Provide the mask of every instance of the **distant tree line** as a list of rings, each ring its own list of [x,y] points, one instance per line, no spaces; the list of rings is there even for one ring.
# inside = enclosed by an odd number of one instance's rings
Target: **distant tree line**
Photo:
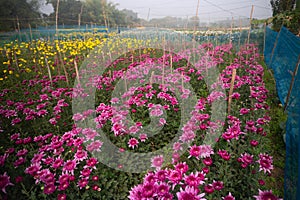
[[[0,0],[0,31],[9,31],[32,27],[54,25],[56,24],[56,12],[58,15],[58,25],[79,25],[94,24],[113,27],[120,26],[133,26],[139,24],[139,19],[134,12],[127,10],[120,10],[116,8],[117,5],[112,3],[108,3],[104,0],[87,0],[83,1],[77,0],[46,0],[46,4],[52,4],[54,11],[48,15],[45,14],[40,11],[41,6],[45,3],[45,0]]]

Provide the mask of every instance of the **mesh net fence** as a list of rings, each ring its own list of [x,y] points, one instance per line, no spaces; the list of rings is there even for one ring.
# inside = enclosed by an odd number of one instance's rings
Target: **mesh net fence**
[[[291,33],[286,27],[282,27],[279,33],[277,33],[268,28],[266,30],[266,37],[264,54],[266,63],[274,72],[276,83],[277,92],[281,102],[285,107],[288,114],[288,118],[286,124],[286,150],[285,173],[285,180],[284,191],[285,199],[293,200],[294,199],[300,199],[300,192],[299,171],[300,173],[299,156],[300,146],[299,146],[300,104],[300,74],[297,73],[300,61],[300,38]]]

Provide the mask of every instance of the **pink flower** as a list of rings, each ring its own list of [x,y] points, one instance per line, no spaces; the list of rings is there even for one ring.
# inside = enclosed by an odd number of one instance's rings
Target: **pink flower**
[[[226,160],[226,161],[230,159],[231,156],[230,155],[226,150],[220,150],[219,149],[218,154],[222,159]]]
[[[54,184],[47,184],[49,185],[45,185],[44,189],[44,193],[47,194],[52,194],[55,190],[56,188]]]
[[[140,133],[139,138],[141,141],[142,142],[144,142],[148,139],[147,134],[143,133],[145,134],[141,134]]]
[[[251,140],[250,142],[251,146],[255,147],[259,144],[257,140]]]
[[[75,161],[82,161],[86,159],[87,159],[88,155],[86,151],[82,150],[77,150],[77,151],[74,157],[75,157]]]
[[[130,138],[128,142],[128,145],[129,147],[134,149],[134,148],[138,146],[138,142],[139,143],[137,139],[133,138]]]
[[[104,143],[98,140],[91,142],[89,145],[88,144],[86,149],[90,152],[96,151],[100,152],[101,150],[101,148],[103,144]]]
[[[162,125],[166,124],[166,120],[164,118],[160,118],[159,120],[159,124]]]
[[[240,110],[240,114],[243,115],[248,114],[250,110],[251,109],[243,108]]]
[[[54,184],[55,180],[54,174],[49,171],[50,172],[45,173],[40,176],[40,180],[43,182],[48,185],[53,184]]]
[[[89,177],[89,176],[91,173],[91,169],[87,168],[83,169],[80,173],[81,173],[80,177]]]
[[[34,164],[29,167],[25,169],[25,173],[28,174],[32,175],[30,176],[35,176],[37,172],[41,169],[41,166],[39,165]]]
[[[241,166],[243,167],[241,168],[245,168],[249,165],[252,164],[253,160],[253,155],[247,154],[249,153],[240,154],[242,155],[240,156],[242,157],[238,158],[238,162],[242,162]]]
[[[66,194],[58,194],[57,199],[58,200],[66,200],[66,196],[67,198]]]
[[[6,172],[2,175],[0,175],[0,190],[5,193],[6,193],[6,187],[8,186],[12,186],[15,185],[10,182],[10,176],[7,175],[7,172]]]
[[[259,160],[257,162],[259,163],[260,167],[259,166],[259,171],[264,171],[264,173],[271,173],[271,170],[273,170],[273,161],[272,157],[266,154],[261,154],[263,153],[259,154]]]
[[[182,175],[179,171],[175,170],[170,170],[167,176],[167,177],[170,181],[170,182],[174,184],[178,184],[182,179]]]
[[[149,198],[153,197],[154,194],[156,190],[154,183],[150,183],[148,182],[144,184],[142,188],[142,197],[145,198]]]
[[[15,182],[18,183],[22,182],[23,181],[23,177],[22,176],[18,176],[15,178]]]
[[[206,157],[203,161],[203,163],[207,166],[211,166],[213,164],[213,160],[209,157]]]
[[[59,176],[59,183],[62,184],[64,182],[69,182],[70,176],[67,174],[63,174]]]
[[[76,169],[77,164],[75,160],[69,160],[65,162],[64,165],[63,170],[64,172],[68,172],[72,174],[73,176],[74,172],[75,167]]]
[[[208,194],[209,194],[213,193],[215,189],[214,188],[212,184],[209,184],[204,186],[204,191]]]
[[[164,161],[164,159],[162,155],[157,155],[159,156],[156,156],[151,159],[151,163],[152,163],[151,167],[160,168],[161,168],[162,165]]]
[[[192,187],[198,188],[197,187],[200,185],[204,183],[204,182],[201,178],[200,176],[199,178],[199,174],[197,171],[194,175],[194,173],[188,174],[190,175],[185,175],[184,180],[186,183],[188,185]]]
[[[85,162],[88,164],[86,165],[90,167],[94,167],[98,162],[96,158],[91,158]]]
[[[218,181],[213,181],[213,184],[212,184],[215,190],[222,190],[224,186],[223,183],[224,182]]]
[[[89,181],[85,178],[81,179],[80,179],[77,184],[80,189],[81,189],[87,186],[88,182]]]
[[[179,142],[175,142],[173,145],[173,150],[177,152],[178,151],[182,150],[181,143]]]
[[[283,200],[275,196],[272,192],[272,190],[268,191],[263,191],[259,190],[259,192],[258,196],[255,196],[253,197],[257,199],[255,200]]]
[[[180,192],[177,192],[176,194],[178,198],[178,200],[186,200],[190,199],[197,200],[205,200],[205,198],[201,198],[205,196],[205,194],[204,193],[198,194],[199,192],[199,190],[194,188],[195,187],[186,186],[184,190],[181,188],[180,187]]]
[[[157,194],[162,197],[166,195],[168,192],[169,194],[170,186],[165,183],[161,183],[161,184],[157,186]]]
[[[233,196],[232,195],[229,191],[229,194],[226,196],[221,198],[224,200],[235,200],[235,197]]]
[[[52,168],[56,169],[60,167],[61,165],[62,167],[63,161],[61,158],[58,158],[53,162],[52,167]]]
[[[96,131],[90,128],[86,128],[82,130],[82,134],[85,135],[87,141],[88,140],[94,140],[94,139],[98,134]]]
[[[26,149],[21,149],[23,150],[19,150],[16,155],[17,156],[25,156],[28,152],[28,150]]]
[[[175,165],[175,169],[183,174],[187,172],[189,168],[187,164],[184,162],[183,163],[179,163]]]
[[[72,119],[75,121],[80,121],[84,119],[84,116],[82,114],[78,113],[77,113],[73,115]]]

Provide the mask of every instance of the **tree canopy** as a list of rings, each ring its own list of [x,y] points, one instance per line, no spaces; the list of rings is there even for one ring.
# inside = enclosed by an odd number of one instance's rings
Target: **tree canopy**
[[[27,27],[28,29],[28,23],[31,23],[32,26],[38,23],[40,16],[39,7],[40,9],[40,4],[39,0],[32,0],[28,1],[24,0],[0,0],[0,26],[2,31],[10,30],[14,30],[18,29],[18,25],[21,28]]]

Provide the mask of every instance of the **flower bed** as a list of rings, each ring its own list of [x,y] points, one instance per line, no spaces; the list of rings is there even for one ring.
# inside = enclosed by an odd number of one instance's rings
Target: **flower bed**
[[[10,44],[4,48],[6,55],[2,55],[2,74],[0,116],[1,142],[0,151],[0,186],[2,199],[54,199],[193,199],[263,199],[276,197],[265,186],[265,179],[270,176],[273,168],[273,160],[264,147],[267,125],[270,120],[268,113],[269,107],[266,103],[268,93],[263,82],[263,67],[258,64],[259,57],[255,45],[248,45],[235,52],[231,45],[216,46],[205,44],[176,53],[169,51],[150,49],[141,49],[123,55],[116,60],[100,74],[90,75],[88,81],[82,81],[85,71],[78,72],[78,68],[89,52],[109,39],[90,38],[83,40],[72,40],[48,42],[38,41],[34,43]],[[84,107],[88,93],[82,88],[93,88],[96,92],[94,107],[76,112],[72,108],[77,101]],[[138,49],[140,41],[132,39],[124,39],[119,42]],[[110,157],[109,141],[117,147],[117,161]],[[197,62],[191,63],[193,53],[202,56]],[[211,71],[221,76],[207,80]],[[144,164],[138,166],[130,163],[140,159]],[[94,63],[89,63],[87,69],[93,69]],[[156,152],[148,156],[142,156],[149,152]],[[149,164],[150,168],[147,172],[143,171]],[[112,46],[112,51],[119,51]],[[133,172],[143,172],[139,175]]]

